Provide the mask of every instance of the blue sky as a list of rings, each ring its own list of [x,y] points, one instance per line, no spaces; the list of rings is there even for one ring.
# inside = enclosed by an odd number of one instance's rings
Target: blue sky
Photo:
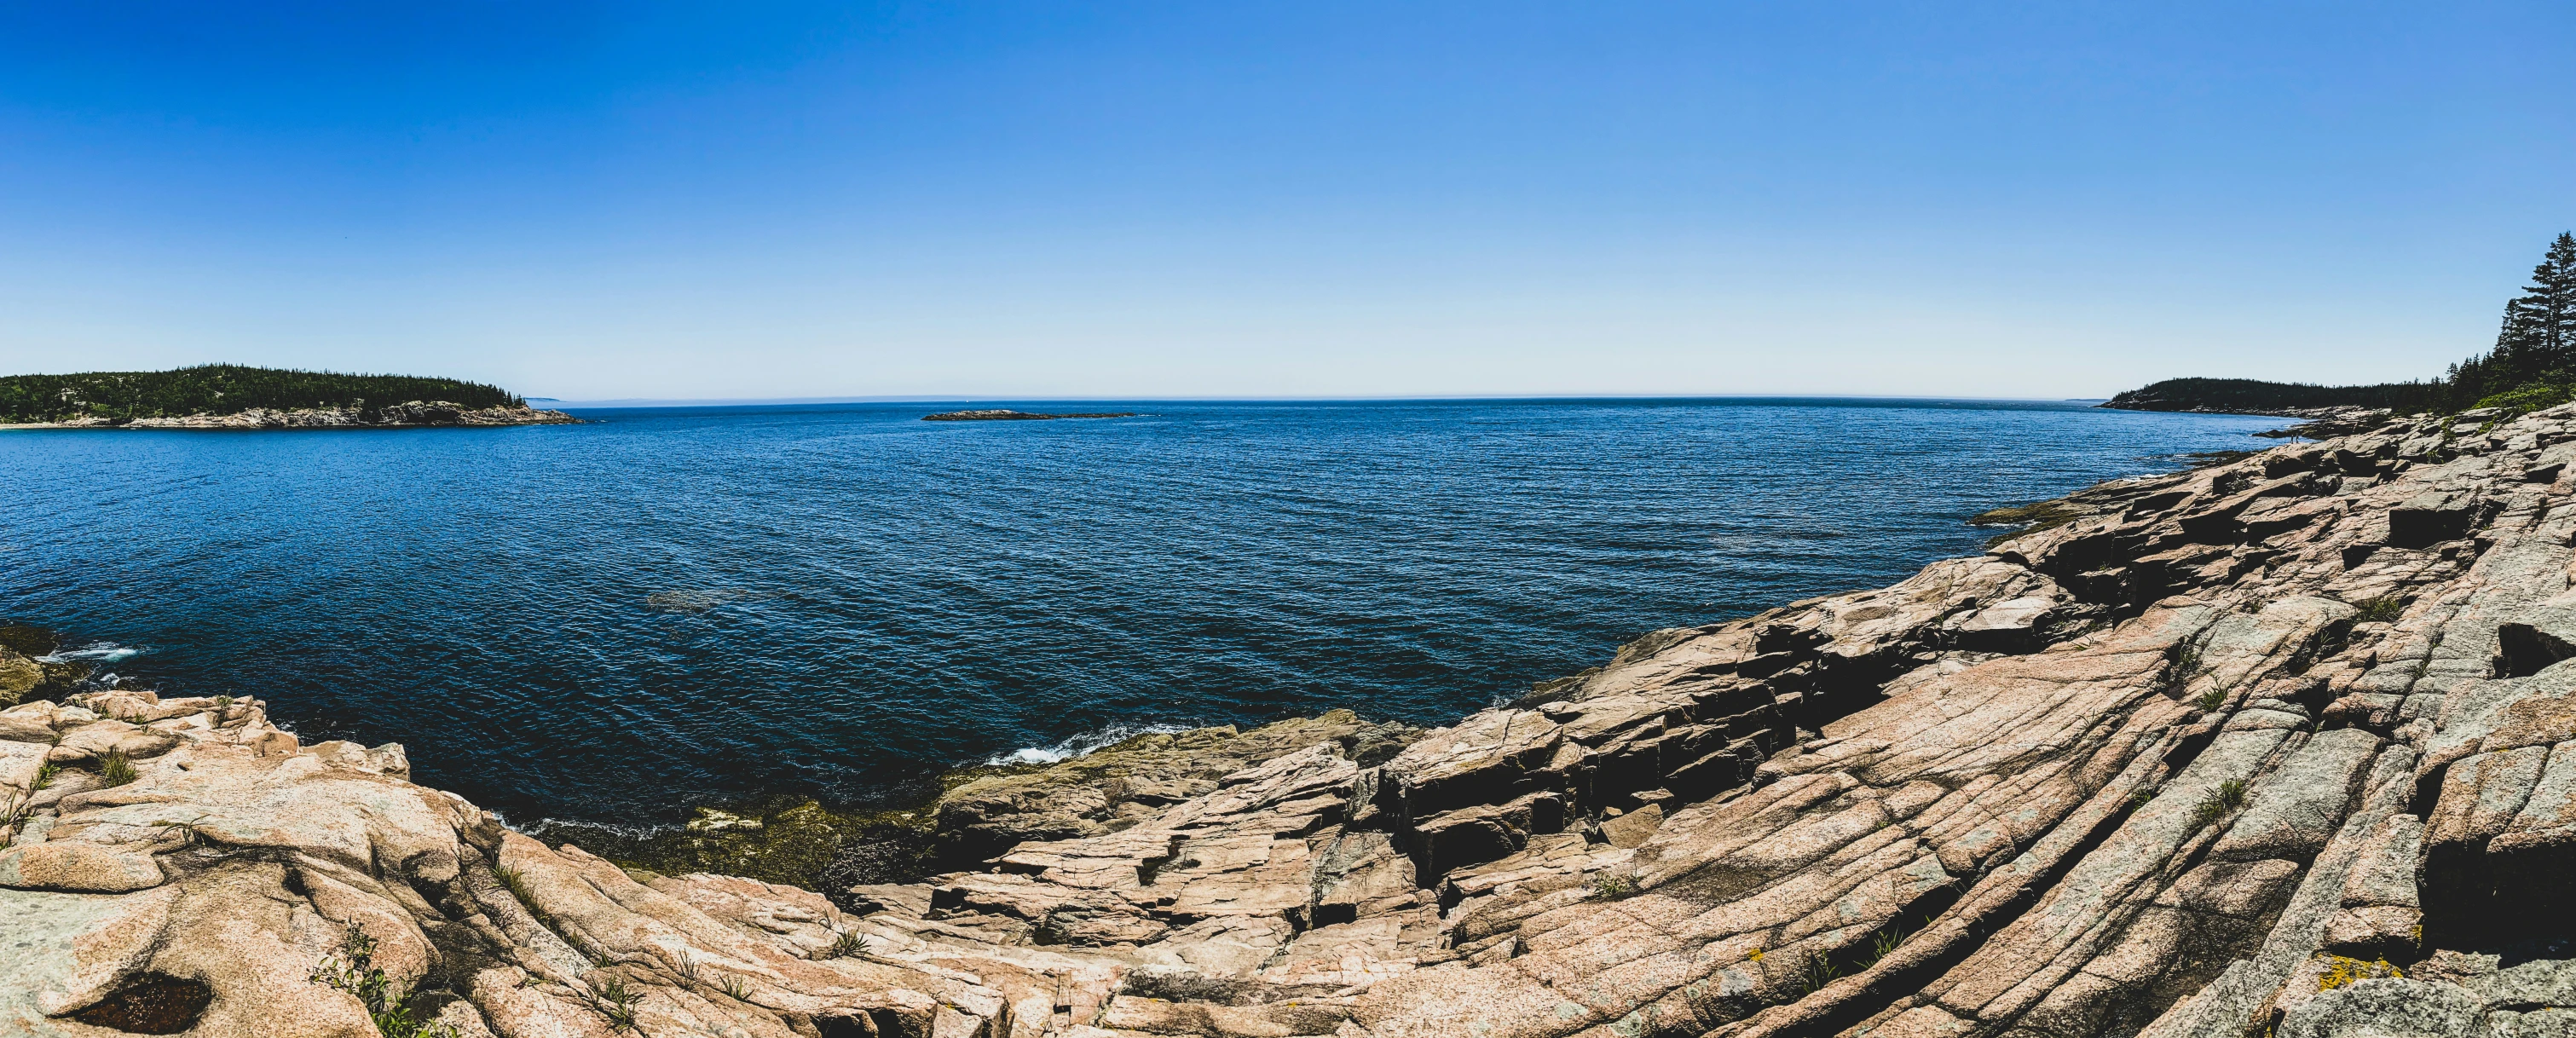
[[[209,361],[460,375],[556,398],[737,398],[949,394],[985,397],[1844,393],[2078,397],[2184,374],[2345,381],[2422,377],[2491,342],[2500,305],[2576,209],[2576,5],[2022,4],[1275,3],[874,5],[0,3],[0,371],[154,368]]]

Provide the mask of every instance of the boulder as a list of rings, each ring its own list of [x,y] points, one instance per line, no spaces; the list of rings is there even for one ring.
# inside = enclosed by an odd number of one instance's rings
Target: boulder
[[[151,855],[116,850],[81,841],[59,840],[0,849],[0,886],[24,889],[95,893],[124,893],[159,886],[166,876]]]

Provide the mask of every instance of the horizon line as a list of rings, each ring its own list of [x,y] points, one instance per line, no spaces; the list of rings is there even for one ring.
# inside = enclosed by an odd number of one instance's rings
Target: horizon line
[[[2111,397],[1995,397],[1944,395],[1836,393],[1583,393],[1579,394],[1426,394],[1291,396],[1222,395],[1126,396],[1096,395],[1035,396],[903,395],[755,398],[615,398],[588,400],[522,395],[524,401],[554,405],[552,409],[580,409],[654,407],[783,406],[870,403],[974,403],[978,404],[1108,402],[1161,403],[1244,402],[1298,403],[1439,401],[1444,402],[1505,401],[1802,399],[2040,403],[2103,403]]]

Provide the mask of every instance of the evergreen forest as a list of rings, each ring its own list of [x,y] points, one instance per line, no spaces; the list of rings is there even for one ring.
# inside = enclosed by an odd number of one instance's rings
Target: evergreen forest
[[[522,398],[498,387],[449,379],[390,375],[360,375],[228,365],[205,365],[164,372],[110,372],[0,377],[0,423],[54,422],[78,418],[128,419],[231,414],[256,409],[353,408],[372,421],[382,407],[417,401],[451,403],[473,408],[522,405]]]
[[[2528,285],[2506,303],[2494,347],[2450,366],[2441,379],[2359,386],[2332,386],[2237,379],[2175,378],[2119,394],[2104,406],[2140,410],[2186,410],[2196,407],[2250,411],[2337,406],[2385,407],[2401,412],[2452,411],[2491,406],[2526,412],[2576,399],[2576,234],[2561,233],[2547,248]]]

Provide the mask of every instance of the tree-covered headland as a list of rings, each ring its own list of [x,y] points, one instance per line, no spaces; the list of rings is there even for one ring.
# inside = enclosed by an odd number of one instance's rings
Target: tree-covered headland
[[[2117,395],[2105,406],[2139,410],[2236,410],[2253,412],[2339,406],[2386,408],[2401,412],[2453,411],[2494,405],[2522,412],[2576,400],[2576,234],[2562,233],[2549,245],[2529,284],[2505,304],[2501,328],[2493,348],[2451,365],[2441,379],[2359,386],[2332,386],[2237,379],[2175,378]]]
[[[255,409],[286,411],[313,408],[352,409],[372,422],[382,407],[416,401],[453,403],[471,409],[524,405],[522,398],[498,387],[450,379],[386,375],[361,375],[227,365],[206,365],[161,372],[108,372],[0,377],[0,423],[56,422],[82,418],[121,420],[235,414]]]

